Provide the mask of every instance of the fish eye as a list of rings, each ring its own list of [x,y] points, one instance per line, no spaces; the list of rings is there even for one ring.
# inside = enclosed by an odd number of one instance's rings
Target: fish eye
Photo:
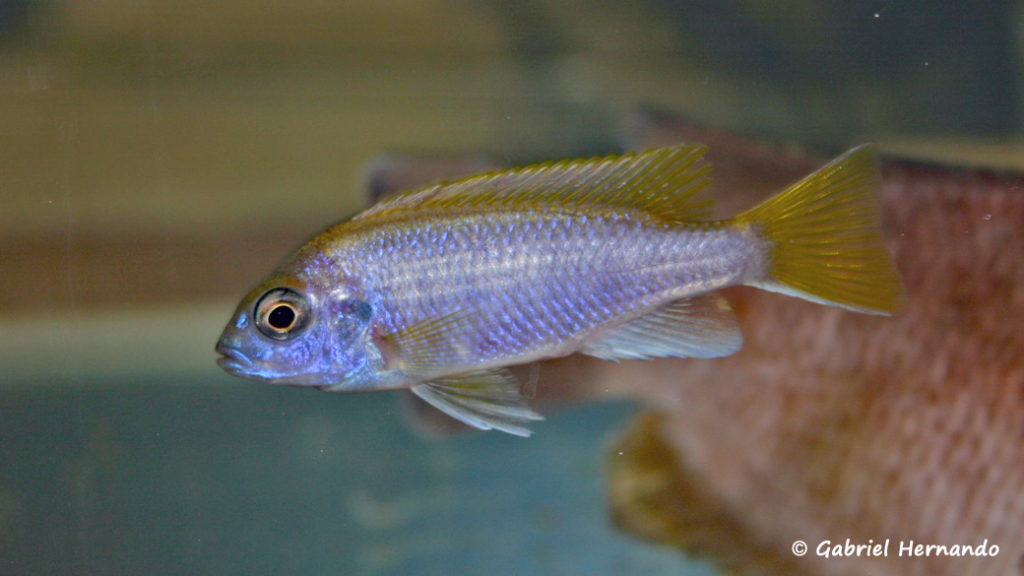
[[[267,324],[272,328],[276,330],[289,330],[293,325],[297,319],[297,315],[292,304],[283,302],[274,305],[267,316]]]
[[[295,335],[309,322],[309,306],[307,301],[300,293],[288,288],[275,288],[265,293],[257,302],[254,315],[257,327],[261,333],[269,338],[277,340],[285,340]]]

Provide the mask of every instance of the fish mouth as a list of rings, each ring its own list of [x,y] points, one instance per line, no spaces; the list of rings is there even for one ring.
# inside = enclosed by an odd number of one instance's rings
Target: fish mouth
[[[235,374],[250,374],[254,366],[253,360],[248,356],[235,347],[226,344],[218,343],[216,350],[222,356],[216,360],[219,367],[230,373]]]
[[[217,364],[227,372],[233,375],[272,384],[296,386],[319,386],[324,385],[324,377],[317,373],[281,374],[260,362],[259,364],[249,355],[241,351],[238,347],[220,341],[215,348],[216,352],[222,356],[217,359]]]

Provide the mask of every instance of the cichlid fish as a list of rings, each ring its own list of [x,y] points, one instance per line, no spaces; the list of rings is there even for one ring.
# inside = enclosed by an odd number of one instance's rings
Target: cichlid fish
[[[506,367],[578,352],[610,360],[663,357],[721,357],[737,352],[743,335],[728,302],[715,290],[732,285],[749,285],[863,313],[892,314],[904,300],[902,283],[881,238],[878,199],[880,180],[876,149],[869,144],[853,149],[776,196],[729,220],[708,220],[709,203],[694,198],[710,181],[703,145],[682,145],[617,156],[549,163],[496,172],[397,194],[313,238],[244,298],[218,342],[219,365],[230,373],[267,382],[350,392],[406,388],[445,413],[471,426],[528,436],[527,422],[539,419]]]

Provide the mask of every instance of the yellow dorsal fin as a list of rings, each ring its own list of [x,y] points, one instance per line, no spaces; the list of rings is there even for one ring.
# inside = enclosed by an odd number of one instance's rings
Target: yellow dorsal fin
[[[699,220],[706,217],[710,202],[694,200],[693,196],[710,183],[710,164],[701,161],[706,149],[704,145],[682,145],[651,149],[645,152],[577,160],[564,160],[487,173],[450,183],[442,183],[399,194],[389,198],[356,217],[360,219],[403,215],[407,213],[437,210],[528,207],[534,209],[553,209],[589,205],[640,211],[670,222]]]

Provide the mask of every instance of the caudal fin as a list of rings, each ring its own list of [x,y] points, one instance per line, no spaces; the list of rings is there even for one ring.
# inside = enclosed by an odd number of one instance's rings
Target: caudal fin
[[[786,190],[738,216],[737,223],[753,225],[770,245],[770,262],[767,276],[750,283],[761,288],[864,313],[892,314],[901,307],[905,299],[902,281],[884,244],[880,229],[880,172],[876,147],[869,144],[852,149]]]

